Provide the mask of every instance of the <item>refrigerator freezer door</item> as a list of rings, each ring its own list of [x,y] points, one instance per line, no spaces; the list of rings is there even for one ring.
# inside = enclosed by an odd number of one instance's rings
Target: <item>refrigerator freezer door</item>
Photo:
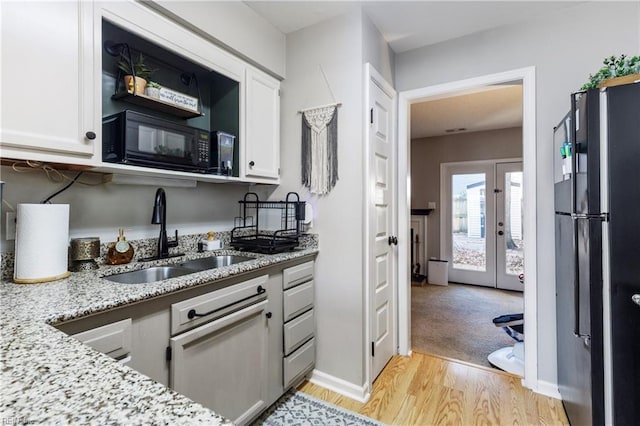
[[[609,235],[609,280],[611,304],[610,308],[613,387],[613,420],[616,425],[636,424],[640,418],[640,329],[640,306],[633,302],[633,294],[640,294],[640,127],[640,84],[636,84],[607,88],[608,109],[609,209],[608,231]]]
[[[592,424],[591,379],[591,348],[585,344],[585,340],[576,336],[574,332],[576,323],[575,307],[576,299],[576,272],[575,231],[576,221],[569,215],[556,214],[555,219],[556,243],[556,289],[558,386],[566,412],[572,425]]]

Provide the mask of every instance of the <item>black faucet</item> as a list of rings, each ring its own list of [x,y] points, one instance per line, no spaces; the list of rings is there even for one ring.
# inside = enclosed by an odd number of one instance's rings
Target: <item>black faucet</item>
[[[184,255],[182,253],[169,256],[169,247],[178,247],[178,231],[175,232],[175,241],[168,241],[166,230],[166,196],[163,188],[158,188],[155,195],[155,200],[151,223],[154,224],[161,224],[157,247],[157,255],[154,259],[160,259]]]

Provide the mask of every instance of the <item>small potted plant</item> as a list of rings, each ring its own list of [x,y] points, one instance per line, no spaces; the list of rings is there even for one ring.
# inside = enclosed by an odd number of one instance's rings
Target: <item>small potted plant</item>
[[[124,74],[124,78],[125,86],[129,93],[134,93],[133,75],[135,72],[135,93],[140,94],[144,93],[148,78],[155,72],[155,70],[146,65],[144,56],[140,53],[136,61],[134,60],[132,65],[129,61],[122,57],[118,63],[118,67]],[[133,71],[131,68],[133,64]]]
[[[160,96],[160,91],[161,87],[158,83],[153,81],[149,81],[146,86],[145,93],[147,96],[158,99]]]
[[[580,90],[585,90],[631,83],[640,79],[640,56],[635,56],[629,57],[623,54],[618,57],[612,56],[605,58],[603,62],[604,66],[597,71],[595,75],[589,74],[589,81],[582,86]]]

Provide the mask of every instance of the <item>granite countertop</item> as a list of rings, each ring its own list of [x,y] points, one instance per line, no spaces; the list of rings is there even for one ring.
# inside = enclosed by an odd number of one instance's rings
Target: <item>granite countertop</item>
[[[146,268],[154,264],[165,265],[213,255],[209,253],[189,253],[184,256],[160,261],[114,266],[101,265],[98,270],[73,273],[69,278],[53,282],[33,285],[21,285],[6,281],[0,282],[0,371],[2,421],[14,424],[30,423],[163,424],[229,424],[228,420],[128,367],[120,365],[111,358],[95,351],[51,326],[58,323],[111,309],[286,261],[315,254],[319,251],[314,247],[274,255],[262,255],[218,249],[213,254],[239,254],[255,257],[255,260],[147,284],[121,284],[102,279],[105,275]]]

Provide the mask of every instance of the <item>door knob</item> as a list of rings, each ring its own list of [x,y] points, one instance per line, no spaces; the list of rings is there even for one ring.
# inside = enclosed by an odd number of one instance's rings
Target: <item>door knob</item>
[[[96,133],[92,131],[87,131],[85,135],[87,139],[92,140],[94,140],[96,137]]]
[[[640,305],[640,294],[634,294],[632,297],[632,301],[638,305]]]
[[[503,234],[504,236],[504,233],[501,229],[499,232],[498,230],[498,235],[502,236]]]

